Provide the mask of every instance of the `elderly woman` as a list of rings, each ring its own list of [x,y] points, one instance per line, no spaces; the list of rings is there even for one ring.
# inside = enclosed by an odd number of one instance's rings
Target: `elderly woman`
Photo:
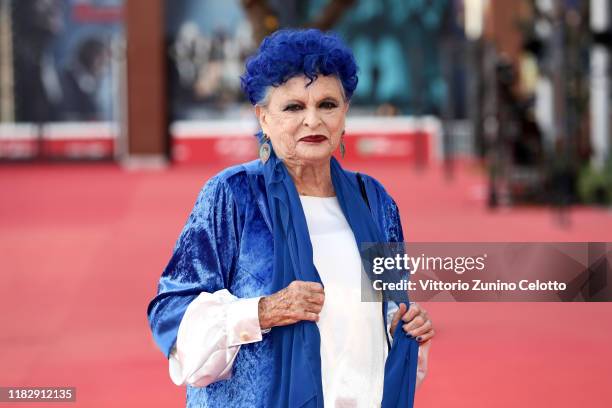
[[[178,385],[187,384],[187,405],[205,407],[412,407],[415,387],[423,378],[426,367],[426,354],[434,331],[426,312],[414,304],[401,303],[387,326],[388,302],[361,302],[362,267],[358,245],[363,242],[403,242],[398,206],[379,183],[371,177],[343,170],[332,154],[338,149],[344,154],[343,142],[346,112],[357,83],[357,67],[352,54],[338,37],[315,30],[297,31],[283,30],[264,39],[256,55],[250,58],[241,82],[259,120],[260,159],[226,169],[208,181],[201,192],[159,283],[159,291],[148,307],[149,320],[156,342],[169,359],[170,378]]]

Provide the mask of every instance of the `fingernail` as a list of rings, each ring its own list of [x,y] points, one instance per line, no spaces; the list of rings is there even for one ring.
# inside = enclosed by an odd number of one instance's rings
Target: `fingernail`
[[[422,338],[423,337],[419,336],[415,339],[419,342],[421,342]]]

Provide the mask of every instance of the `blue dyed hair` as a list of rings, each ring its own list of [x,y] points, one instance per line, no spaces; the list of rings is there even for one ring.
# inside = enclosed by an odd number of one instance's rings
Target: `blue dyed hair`
[[[251,103],[255,105],[262,102],[265,97],[266,90],[271,86],[278,86],[295,76],[304,75],[312,82],[320,75],[326,76],[333,75],[339,79],[343,87],[346,100],[350,99],[357,85],[357,66],[352,52],[336,34],[324,33],[317,29],[297,30],[290,30],[284,29],[270,35],[263,40],[256,54],[249,58],[246,63],[246,71],[241,77],[241,87]]]

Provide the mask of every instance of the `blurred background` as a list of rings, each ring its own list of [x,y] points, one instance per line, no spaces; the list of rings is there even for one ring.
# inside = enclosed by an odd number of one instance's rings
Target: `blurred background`
[[[77,406],[181,406],[185,390],[170,384],[165,357],[154,347],[144,311],[202,184],[220,169],[258,157],[254,133],[258,130],[252,109],[241,92],[239,78],[247,58],[267,34],[285,27],[312,27],[336,31],[353,49],[361,71],[347,122],[345,167],[378,177],[398,202],[408,242],[465,241],[529,242],[612,241],[612,176],[610,106],[611,1],[601,0],[0,0],[0,291],[0,386],[77,386]],[[429,407],[610,406],[612,366],[612,307],[608,304],[485,304],[427,303],[437,328],[428,378],[417,394],[417,406]]]

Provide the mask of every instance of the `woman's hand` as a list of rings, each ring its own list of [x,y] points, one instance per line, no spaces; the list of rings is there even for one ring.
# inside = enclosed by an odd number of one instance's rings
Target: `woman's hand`
[[[417,303],[411,303],[407,313],[406,310],[406,305],[401,303],[392,320],[390,331],[392,336],[398,323],[402,321],[404,333],[405,332],[415,338],[420,343],[424,343],[433,337],[435,333],[430,319],[426,311],[420,307]]]
[[[265,329],[277,326],[289,325],[303,320],[314,321],[318,321],[320,312],[323,306],[325,297],[323,288],[321,284],[313,282],[297,281],[292,282],[285,288],[272,295],[266,297],[262,297],[259,302],[259,320],[261,329]]]

